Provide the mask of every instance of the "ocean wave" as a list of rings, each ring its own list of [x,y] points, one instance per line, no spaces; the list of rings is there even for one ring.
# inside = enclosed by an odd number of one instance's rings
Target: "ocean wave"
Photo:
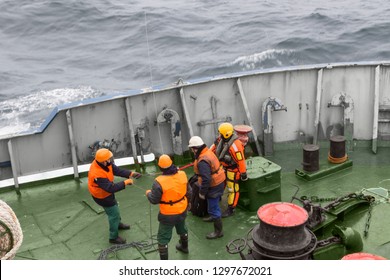
[[[19,128],[30,128],[36,126],[56,105],[91,97],[95,88],[97,92],[123,91],[158,85],[168,85],[181,78],[185,80],[221,75],[243,71],[293,65],[368,60],[389,59],[390,44],[387,38],[390,31],[389,9],[385,0],[374,0],[364,3],[351,0],[326,2],[297,0],[263,1],[252,0],[242,1],[211,0],[191,1],[172,0],[168,1],[112,0],[81,1],[77,0],[20,0],[16,1],[2,0],[0,4],[0,128],[12,124]],[[92,85],[85,95],[77,93],[78,85]]]
[[[282,64],[281,57],[291,55],[293,52],[293,50],[283,49],[271,49],[262,52],[236,58],[232,63],[228,64],[230,66],[239,65],[242,69],[243,70],[252,70],[261,67],[261,64],[268,60],[273,60],[275,64],[275,66],[280,65]]]
[[[81,86],[77,88],[64,88],[45,91],[40,91],[35,93],[6,100],[0,102],[0,128],[1,126],[0,135],[6,132],[7,134],[16,132],[22,128],[25,129],[30,129],[39,126],[47,116],[53,108],[59,105],[69,103],[75,100],[82,100],[101,96],[104,94],[89,86]]]
[[[32,94],[15,98],[0,102],[0,116],[3,118],[7,118],[7,112],[13,112],[18,111],[24,113],[29,113],[35,111],[39,111],[48,109],[52,109],[57,106],[63,104],[69,103],[75,100],[82,100],[90,98],[97,97],[103,95],[102,93],[88,86],[84,86],[77,88],[68,88],[56,89],[48,91],[42,91]]]
[[[339,37],[343,38],[347,38],[354,42],[358,41],[362,43],[370,42],[368,43],[377,42],[382,42],[382,40],[383,36],[387,36],[390,32],[390,22],[386,22],[384,23],[378,23],[372,24],[368,26],[366,25],[362,26],[357,30],[353,32],[345,32]]]

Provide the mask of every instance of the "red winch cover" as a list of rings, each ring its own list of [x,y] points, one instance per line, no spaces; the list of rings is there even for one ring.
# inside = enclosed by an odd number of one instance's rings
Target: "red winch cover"
[[[275,203],[271,203],[264,205],[258,209],[257,214],[260,220],[268,224],[276,226],[285,227],[289,227],[301,225],[305,223],[308,218],[308,214],[306,210],[299,206],[291,203],[281,202],[277,202]]]
[[[354,254],[349,254],[343,257],[342,260],[386,260],[386,258],[376,255],[368,253],[352,253]]]

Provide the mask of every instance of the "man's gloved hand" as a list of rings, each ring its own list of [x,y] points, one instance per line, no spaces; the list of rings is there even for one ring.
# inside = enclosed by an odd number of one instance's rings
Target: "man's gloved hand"
[[[207,199],[206,198],[204,194],[203,196],[200,192],[199,194],[199,198],[203,200]]]
[[[132,185],[133,184],[133,180],[131,179],[126,179],[124,182],[125,186],[128,185]]]
[[[248,180],[247,173],[245,172],[241,174],[241,181],[245,181]]]
[[[136,179],[140,178],[142,175],[140,173],[136,172],[131,172],[130,175],[130,177],[132,177]]]
[[[148,196],[148,195],[151,191],[149,188],[147,191],[146,189],[145,195]]]

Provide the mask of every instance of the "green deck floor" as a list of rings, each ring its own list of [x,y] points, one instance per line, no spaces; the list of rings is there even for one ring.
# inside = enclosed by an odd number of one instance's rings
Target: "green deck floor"
[[[0,193],[1,199],[11,206],[20,221],[24,236],[23,243],[17,254],[15,259],[97,259],[102,251],[110,247],[108,240],[108,224],[106,214],[92,201],[87,188],[87,177],[82,177],[80,182],[70,179],[59,182],[43,183],[39,186],[29,187],[21,187],[21,197],[12,190]],[[352,167],[313,181],[306,181],[296,176],[295,171],[301,161],[302,151],[298,149],[277,152],[268,159],[281,166],[282,200],[289,202],[299,186],[298,197],[305,195],[309,197],[316,196],[323,198],[336,197],[369,188],[378,187],[390,189],[390,148],[380,148],[375,156],[368,148],[359,148],[348,154],[353,163]],[[151,187],[154,177],[145,174],[142,178],[136,181],[136,185],[128,187],[116,195],[118,200],[123,221],[131,225],[131,229],[120,233],[129,242],[143,242],[152,245],[143,249],[127,248],[108,255],[108,259],[159,259],[155,237],[158,226],[157,218],[158,206],[149,204],[145,196],[145,190]],[[238,254],[232,255],[227,252],[226,247],[229,241],[246,236],[249,229],[258,224],[256,212],[249,212],[238,208],[235,215],[223,220],[224,237],[216,240],[206,240],[205,235],[212,230],[212,224],[205,222],[189,213],[187,220],[189,231],[189,247],[190,253],[186,255],[175,250],[175,245],[178,241],[178,237],[175,233],[169,247],[169,259],[175,259],[218,260],[229,259],[241,259]],[[364,239],[364,247],[363,251],[380,255],[390,260],[390,220],[388,216],[390,209],[390,203],[380,203],[373,208],[368,237]],[[367,207],[363,207],[347,216],[344,223],[362,234],[365,227],[367,216]],[[156,172],[154,167],[147,167],[147,174]],[[321,151],[320,156],[321,161],[326,157],[327,151]],[[186,170],[190,176],[193,169]]]

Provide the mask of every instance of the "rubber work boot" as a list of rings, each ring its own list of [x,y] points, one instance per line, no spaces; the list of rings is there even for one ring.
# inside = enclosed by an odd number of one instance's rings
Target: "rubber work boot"
[[[130,225],[125,224],[121,222],[120,221],[118,228],[120,230],[129,230],[130,229]]]
[[[235,209],[233,207],[229,206],[222,214],[222,218],[224,218],[234,215],[234,211]]]
[[[179,244],[176,245],[176,249],[179,251],[183,252],[183,253],[187,254],[189,253],[188,246],[188,234],[184,234],[180,235],[180,237]]]
[[[126,239],[123,238],[119,236],[117,238],[113,239],[109,239],[109,242],[113,244],[124,244],[126,243]]]
[[[223,230],[222,220],[223,219],[219,218],[215,220],[214,221],[214,232],[209,233],[206,237],[208,239],[214,239],[218,238],[223,237],[223,233],[222,228]]]
[[[202,220],[205,222],[212,222],[215,220],[210,216],[206,217],[205,216]]]
[[[166,244],[167,245],[158,244],[158,249],[160,257],[160,260],[168,260],[168,245]]]

